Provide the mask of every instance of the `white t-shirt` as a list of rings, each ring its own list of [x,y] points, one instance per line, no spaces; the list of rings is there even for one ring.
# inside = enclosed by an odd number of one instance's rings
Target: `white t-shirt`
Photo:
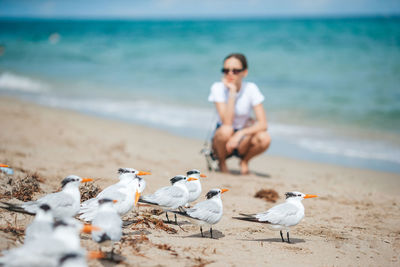
[[[249,82],[242,82],[242,86],[237,95],[236,94],[235,109],[235,114],[233,124],[233,129],[242,129],[245,125],[248,119],[250,118],[253,107],[263,102],[264,100],[264,96],[260,91],[256,84]],[[229,96],[229,89],[221,82],[215,82],[211,87],[211,91],[207,101],[212,102],[220,102],[227,103]],[[221,118],[219,118],[219,123],[221,123]]]

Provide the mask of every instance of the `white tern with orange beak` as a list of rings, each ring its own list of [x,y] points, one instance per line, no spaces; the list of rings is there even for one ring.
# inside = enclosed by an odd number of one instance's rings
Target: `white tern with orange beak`
[[[317,197],[316,195],[304,194],[300,192],[285,192],[286,201],[273,207],[265,212],[254,214],[239,214],[244,217],[233,217],[236,219],[262,223],[266,223],[270,229],[275,230],[279,230],[281,237],[283,243],[284,241],[282,230],[287,230],[287,242],[290,243],[289,234],[290,228],[298,224],[304,217],[304,207],[301,201],[306,198],[312,198]]]
[[[92,221],[96,215],[99,205],[98,200],[106,198],[118,201],[114,205],[114,207],[120,216],[122,216],[129,212],[136,204],[139,198],[140,194],[139,190],[143,190],[145,187],[139,188],[139,180],[142,179],[137,176],[142,175],[148,175],[152,173],[139,171],[131,168],[120,168],[118,171],[120,175],[119,177],[120,181],[106,188],[102,191],[94,198],[88,200],[82,203],[80,211],[81,215],[78,217],[86,221]]]

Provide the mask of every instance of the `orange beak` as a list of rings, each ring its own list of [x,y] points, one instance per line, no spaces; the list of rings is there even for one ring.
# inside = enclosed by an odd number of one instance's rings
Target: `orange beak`
[[[151,175],[151,173],[149,172],[141,171],[140,170],[138,174],[139,176],[146,175]]]
[[[204,174],[200,174],[200,177],[204,178],[208,177]]]
[[[117,200],[113,200],[113,203],[117,203],[119,201]]]
[[[307,198],[313,198],[318,196],[316,195],[314,195],[306,194],[304,198],[304,199]]]
[[[221,189],[221,193],[223,193],[229,191],[228,189]]]
[[[93,231],[99,231],[102,229],[96,226],[93,226],[89,224],[85,224],[81,231],[81,232],[86,233],[91,233]]]
[[[0,167],[9,167],[9,166],[4,164],[0,164]]]
[[[104,255],[106,254],[100,251],[89,251],[87,255],[87,258],[90,259],[100,259],[105,258],[106,255]]]
[[[140,197],[140,192],[139,194],[138,190],[136,190],[135,197],[135,206],[136,206],[138,201]]]
[[[191,181],[198,180],[197,178],[190,177],[190,179],[189,177],[187,181]]]
[[[82,178],[81,184],[82,183],[93,181],[93,179],[91,178]]]

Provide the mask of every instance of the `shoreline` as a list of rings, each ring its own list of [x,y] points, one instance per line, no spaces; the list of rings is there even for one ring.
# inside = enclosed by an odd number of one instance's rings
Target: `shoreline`
[[[45,193],[56,191],[62,178],[71,173],[81,176],[98,177],[96,184],[103,188],[115,182],[117,168],[129,167],[152,172],[151,176],[145,178],[148,184],[143,194],[150,194],[160,187],[169,184],[169,178],[193,168],[199,169],[209,176],[202,181],[203,191],[199,201],[204,199],[205,192],[212,188],[227,188],[231,191],[223,195],[224,217],[213,229],[218,239],[200,238],[198,227],[182,224],[186,232],[173,225],[178,233],[172,234],[156,229],[138,229],[147,232],[146,237],[151,241],[142,245],[140,253],[145,256],[139,256],[132,252],[132,248],[124,243],[121,251],[131,266],[152,266],[157,265],[192,266],[200,263],[198,258],[209,266],[252,264],[270,266],[287,266],[300,263],[309,266],[326,266],[365,265],[393,266],[399,264],[400,244],[400,197],[397,192],[400,187],[400,174],[352,168],[268,155],[259,156],[250,163],[251,174],[246,176],[207,172],[204,156],[199,153],[203,142],[173,135],[161,130],[88,115],[69,110],[50,108],[10,98],[0,98],[0,126],[0,162],[31,172],[36,172],[43,179],[42,188]],[[280,243],[279,234],[259,225],[233,220],[232,217],[242,213],[263,212],[275,204],[253,197],[260,188],[273,189],[279,193],[278,203],[284,202],[284,192],[295,190],[318,195],[318,198],[303,201],[306,218],[290,232],[293,244]],[[0,250],[19,245],[10,233],[0,232]],[[0,211],[4,216],[0,221],[2,227],[14,222],[14,217],[10,212]],[[18,215],[15,219],[19,227],[24,228],[32,220],[30,216]],[[89,238],[82,241],[85,248],[96,249],[96,245]],[[229,168],[235,171],[239,170],[236,159],[228,160]],[[166,244],[171,250],[167,251],[158,248],[153,244]],[[123,232],[129,235],[138,230],[127,228]],[[91,261],[88,266],[102,266],[98,261]],[[133,212],[125,217],[132,218]],[[4,175],[0,175],[3,183]]]
[[[343,128],[335,129],[324,124],[318,126],[314,124],[296,124],[283,122],[277,123],[270,122],[270,131],[272,138],[271,147],[263,154],[314,162],[331,164],[337,166],[387,172],[396,174],[400,174],[400,165],[396,156],[399,151],[397,147],[400,141],[395,134],[373,132],[371,129],[368,133],[350,128]],[[215,114],[211,116],[211,111],[207,110],[207,116],[203,114],[205,110],[194,109],[191,114],[176,125],[166,122],[171,117],[179,116],[179,112],[170,106],[157,106],[156,112],[148,110],[148,103],[137,111],[140,115],[126,116],[131,112],[136,113],[135,109],[127,109],[128,103],[122,103],[123,109],[115,109],[116,102],[109,103],[105,102],[73,102],[68,106],[69,101],[64,100],[51,104],[47,103],[45,98],[18,97],[17,95],[6,95],[1,97],[14,99],[18,101],[22,101],[45,107],[74,112],[88,116],[125,123],[157,130],[180,137],[205,142],[205,138],[209,139],[215,126],[210,122],[217,118]],[[192,125],[191,121],[195,120],[193,113],[202,113],[199,125],[205,125],[204,128]],[[168,113],[161,116],[153,117],[152,112],[161,113],[165,107]],[[115,111],[99,111],[103,107],[107,110]],[[55,100],[51,98],[46,100],[51,102]]]

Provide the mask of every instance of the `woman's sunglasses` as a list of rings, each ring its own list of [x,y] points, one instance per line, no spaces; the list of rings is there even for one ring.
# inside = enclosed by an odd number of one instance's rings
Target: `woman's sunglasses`
[[[236,75],[243,71],[245,69],[232,69],[222,68],[222,73],[227,74],[231,71],[232,71],[232,73]]]

